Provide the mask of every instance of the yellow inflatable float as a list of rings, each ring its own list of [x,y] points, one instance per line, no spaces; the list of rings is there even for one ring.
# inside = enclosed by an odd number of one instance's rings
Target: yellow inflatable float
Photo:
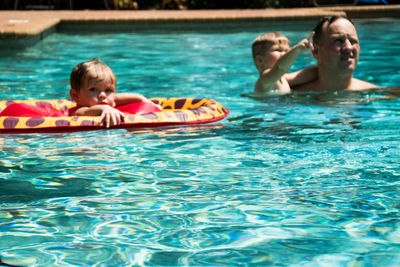
[[[60,99],[58,100],[26,100],[0,101],[0,134],[35,133],[47,133],[70,132],[107,129],[105,126],[98,124],[98,116],[73,116],[59,115],[77,105],[70,100]],[[110,127],[109,129],[158,127],[162,126],[209,123],[221,120],[229,114],[229,110],[216,101],[211,99],[183,98],[151,98],[150,100],[156,104],[160,105],[163,109],[162,111],[142,111],[135,114],[127,114],[124,119],[124,122],[117,126]],[[11,115],[4,112],[6,108],[13,104],[19,103],[25,104],[42,108],[47,108],[61,112],[61,113],[55,116],[49,116],[47,112],[45,116],[36,115],[28,116],[23,113],[19,114],[13,113]]]

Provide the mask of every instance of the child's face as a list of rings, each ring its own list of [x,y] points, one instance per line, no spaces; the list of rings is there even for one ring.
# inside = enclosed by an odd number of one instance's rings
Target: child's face
[[[281,56],[283,56],[289,49],[289,44],[285,43],[277,43],[273,45],[267,50],[266,51],[263,57],[265,68],[271,68]]]
[[[91,75],[88,72],[87,77],[90,79],[85,79],[79,91],[71,89],[70,93],[72,98],[77,104],[79,106],[84,107],[88,107],[101,104],[115,106],[115,79],[113,79],[111,75],[101,75],[105,77],[90,78],[91,77],[96,77],[95,75]]]

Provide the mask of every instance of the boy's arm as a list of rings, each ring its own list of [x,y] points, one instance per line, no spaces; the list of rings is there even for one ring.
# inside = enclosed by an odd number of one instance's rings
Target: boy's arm
[[[262,85],[261,87],[267,90],[275,83],[280,80],[282,76],[288,72],[301,52],[312,48],[312,45],[310,41],[314,33],[311,33],[309,37],[301,41],[290,49],[288,52],[278,59],[274,66],[270,69],[265,70],[260,77],[259,81]]]
[[[115,99],[114,99],[116,106],[119,106],[132,103],[141,102],[152,103],[151,101],[142,95],[135,93],[119,93],[115,94]]]
[[[300,85],[317,80],[318,76],[318,70],[316,66],[312,66],[314,67],[309,67],[296,72],[290,73],[285,74],[284,77],[287,81],[291,87],[299,86]]]
[[[151,104],[157,106],[161,111],[162,109],[162,107],[161,106],[154,103],[150,100],[142,95],[135,93],[119,93],[115,95],[115,99],[114,99],[116,106],[119,106],[127,104],[134,103],[142,102]]]

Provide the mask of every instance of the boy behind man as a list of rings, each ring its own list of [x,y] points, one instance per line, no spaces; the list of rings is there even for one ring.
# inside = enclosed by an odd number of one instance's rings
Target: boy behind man
[[[263,96],[271,94],[283,94],[291,92],[291,87],[305,83],[317,79],[316,67],[308,68],[294,73],[286,74],[290,69],[301,52],[312,48],[312,45],[310,41],[313,36],[313,33],[307,38],[290,48],[289,40],[284,36],[277,32],[271,32],[269,33],[261,34],[253,41],[252,48],[252,54],[255,65],[260,74],[254,89],[255,96]]]

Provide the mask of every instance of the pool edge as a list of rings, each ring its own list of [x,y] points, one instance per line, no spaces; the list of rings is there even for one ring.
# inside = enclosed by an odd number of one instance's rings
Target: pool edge
[[[141,10],[137,11],[123,10],[81,10],[23,11],[0,11],[0,48],[24,48],[35,44],[57,30],[59,28],[87,27],[91,29],[97,25],[123,25],[119,28],[123,30],[133,26],[143,30],[163,28],[167,30],[176,29],[181,29],[182,25],[189,24],[192,29],[208,23],[228,26],[237,23],[243,23],[293,20],[302,19],[314,19],[322,16],[340,14],[345,14],[351,18],[384,18],[389,17],[400,18],[400,5],[382,5],[378,6],[340,6],[282,9],[204,10]]]

